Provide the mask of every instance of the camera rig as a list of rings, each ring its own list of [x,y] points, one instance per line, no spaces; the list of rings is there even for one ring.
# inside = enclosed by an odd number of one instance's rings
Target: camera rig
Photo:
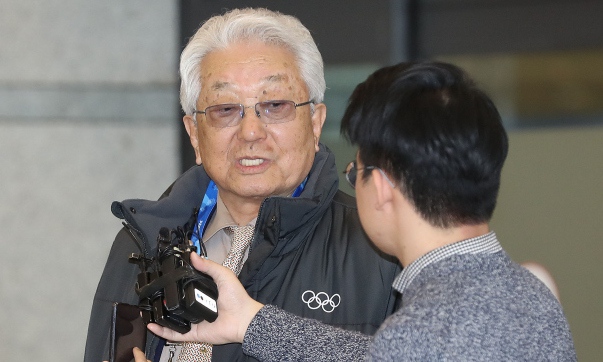
[[[204,320],[212,323],[218,316],[216,300],[218,296],[217,286],[211,277],[194,269],[190,262],[190,254],[196,251],[196,247],[190,244],[186,234],[181,227],[172,230],[162,227],[157,238],[157,255],[150,259],[138,254],[133,254],[128,258],[132,262],[138,264],[142,271],[137,276],[136,291],[139,297],[139,306],[145,324],[156,323],[181,333],[189,332],[192,323],[198,323]]]

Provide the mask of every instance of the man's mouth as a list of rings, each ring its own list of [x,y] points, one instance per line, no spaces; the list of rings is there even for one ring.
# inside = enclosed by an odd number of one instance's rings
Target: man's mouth
[[[238,162],[243,166],[247,166],[245,167],[252,166],[257,166],[263,163],[264,161],[264,159],[259,158],[257,159],[242,159]]]

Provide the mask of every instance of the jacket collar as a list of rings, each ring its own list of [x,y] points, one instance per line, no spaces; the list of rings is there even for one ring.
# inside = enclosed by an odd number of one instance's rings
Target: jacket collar
[[[131,199],[112,203],[111,210],[115,216],[126,221],[138,232],[141,239],[152,249],[156,243],[155,238],[161,227],[173,228],[184,225],[190,218],[193,212],[200,203],[210,180],[207,174],[202,166],[193,166],[179,177],[163,194],[157,201]],[[305,189],[298,198],[272,197],[267,198],[261,206],[258,221],[264,224],[277,224],[277,231],[279,239],[295,231],[307,223],[321,216],[338,189],[338,178],[334,155],[327,147],[321,144],[314,161]]]

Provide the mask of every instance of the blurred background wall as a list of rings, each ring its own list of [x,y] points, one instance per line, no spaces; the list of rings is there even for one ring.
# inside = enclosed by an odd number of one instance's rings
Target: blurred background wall
[[[492,225],[506,248],[517,262],[536,261],[546,266],[555,278],[581,361],[597,361],[603,353],[600,325],[603,320],[603,232],[599,224],[603,221],[601,182],[603,178],[603,24],[599,20],[603,5],[600,1],[566,0],[545,1],[535,0],[421,0],[332,1],[308,0],[304,2],[211,0],[110,0],[99,3],[76,0],[28,1],[0,0],[0,265],[0,354],[2,360],[81,361],[92,298],[114,235],[121,225],[108,210],[112,201],[127,198],[157,198],[173,179],[193,162],[183,130],[177,96],[177,65],[180,49],[204,19],[227,8],[242,6],[264,6],[298,16],[314,35],[326,63],[328,119],[321,140],[334,150],[341,170],[354,156],[354,150],[338,137],[339,121],[352,88],[378,67],[408,59],[440,59],[461,65],[489,92],[500,110],[510,136],[510,153],[503,174],[503,185]],[[341,188],[352,193],[344,182]]]
[[[64,0],[38,1],[0,0],[0,260],[0,360],[31,361],[82,361],[92,298],[112,241],[121,224],[110,212],[111,201],[137,197],[157,198],[178,172],[178,122],[174,117],[177,110],[177,8],[174,2],[162,0],[94,1]]]

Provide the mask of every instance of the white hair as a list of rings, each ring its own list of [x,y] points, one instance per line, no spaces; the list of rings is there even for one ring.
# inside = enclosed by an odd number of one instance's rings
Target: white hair
[[[248,40],[258,40],[266,44],[282,46],[293,52],[302,77],[308,87],[310,99],[317,103],[322,103],[326,86],[324,76],[323,61],[320,53],[308,29],[295,17],[261,8],[233,9],[222,15],[212,17],[201,26],[190,40],[181,55],[180,66],[181,85],[180,90],[180,100],[183,111],[190,116],[195,109],[201,88],[200,68],[203,57],[214,49],[223,49],[236,42]]]

